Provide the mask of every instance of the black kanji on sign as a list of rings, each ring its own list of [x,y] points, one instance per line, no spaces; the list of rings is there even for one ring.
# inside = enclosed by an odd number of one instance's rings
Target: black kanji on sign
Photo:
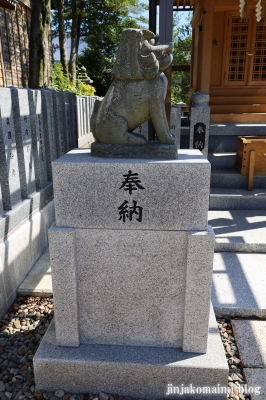
[[[207,126],[203,123],[198,123],[194,125],[194,130],[193,143],[193,147],[194,149],[203,150],[205,146],[206,127]]]
[[[130,222],[131,221],[134,214],[136,214],[137,218],[135,219],[139,222],[143,221],[142,220],[142,214],[143,208],[139,206],[137,206],[137,201],[133,200],[133,206],[131,207],[129,207],[129,203],[126,199],[121,205],[119,208],[118,206],[120,218],[118,219],[120,220],[122,219],[124,223],[128,218]]]
[[[141,182],[138,177],[138,173],[132,173],[131,169],[130,171],[129,169],[128,174],[123,175],[125,179],[120,188],[118,189],[125,188],[123,189],[129,191],[130,196],[131,195],[133,190],[141,189],[141,190],[145,189],[144,187],[140,185]]]

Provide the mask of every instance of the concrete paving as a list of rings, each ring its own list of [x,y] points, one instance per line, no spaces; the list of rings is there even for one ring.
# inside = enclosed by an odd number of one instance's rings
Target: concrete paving
[[[239,252],[266,253],[266,210],[229,210],[225,211],[209,211],[208,217],[209,223],[213,228],[216,237],[215,252],[224,252],[228,251],[233,252]]]
[[[253,387],[255,393],[251,394],[251,400],[266,400],[266,371],[265,369],[253,368],[244,368],[244,371],[248,387],[250,388],[250,393]]]
[[[25,279],[20,286],[18,290],[18,295],[28,295],[41,296],[45,297],[53,295],[52,284],[52,280],[50,262],[49,248],[43,254]]]
[[[255,316],[261,318],[266,316],[266,253],[244,253],[222,252],[214,254],[213,282],[212,295],[212,303],[217,317],[243,317],[247,318]]]
[[[241,359],[246,368],[266,368],[266,322],[265,320],[232,320],[231,322]]]
[[[231,320],[235,338],[238,348],[241,360],[244,365],[244,373],[247,381],[247,385],[250,389],[251,399],[254,400],[266,400],[266,321],[250,320]],[[251,393],[252,388],[254,393]]]

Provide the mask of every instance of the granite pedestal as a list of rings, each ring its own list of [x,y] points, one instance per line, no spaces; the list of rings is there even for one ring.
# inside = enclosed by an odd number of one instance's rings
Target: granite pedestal
[[[214,234],[207,222],[209,195],[210,165],[198,150],[179,150],[178,158],[170,160],[132,159],[109,159],[92,157],[88,148],[73,151],[53,162],[56,224],[50,229],[50,247],[55,309],[55,326],[50,327],[34,359],[36,390],[51,390],[59,388],[74,392],[98,392],[102,390],[112,393],[150,399],[169,397],[178,398],[177,394],[166,395],[168,385],[227,386],[227,367],[222,347],[214,320],[209,331],[210,304],[214,242]],[[207,396],[192,392],[184,398],[202,398]],[[217,398],[226,398],[226,394],[216,393]]]

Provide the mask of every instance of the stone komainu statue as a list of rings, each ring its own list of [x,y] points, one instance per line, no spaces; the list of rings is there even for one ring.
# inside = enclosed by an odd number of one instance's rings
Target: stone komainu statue
[[[166,45],[155,45],[155,36],[150,30],[129,29],[125,29],[120,40],[116,61],[113,68],[111,76],[113,81],[107,93],[102,101],[96,101],[91,119],[91,128],[96,141],[108,144],[123,144],[138,145],[147,143],[145,137],[133,132],[137,127],[147,120],[151,119],[158,138],[161,143],[168,144],[174,144],[174,137],[170,134],[165,112],[165,101],[167,86],[167,79],[162,71],[170,65],[172,61],[172,44]]]

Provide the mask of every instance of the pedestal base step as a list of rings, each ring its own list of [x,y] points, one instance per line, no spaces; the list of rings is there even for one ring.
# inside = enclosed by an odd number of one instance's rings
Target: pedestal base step
[[[225,400],[226,397],[228,370],[224,352],[214,316],[212,310],[208,342],[208,350],[206,354],[186,353],[180,349],[172,348],[125,346],[91,345],[82,345],[78,348],[60,347],[56,345],[54,323],[52,322],[42,341],[40,346],[34,358],[34,370],[36,386],[36,391],[53,391],[60,388],[71,393],[98,393],[102,391],[109,393],[153,400],[160,399],[178,399],[183,389],[182,399],[218,399]]]
[[[106,144],[95,142],[91,144],[91,155],[95,157],[116,158],[124,158],[147,159],[177,159],[177,145],[173,144],[163,144],[159,142],[150,142],[146,144],[142,145],[132,145],[110,144]]]

